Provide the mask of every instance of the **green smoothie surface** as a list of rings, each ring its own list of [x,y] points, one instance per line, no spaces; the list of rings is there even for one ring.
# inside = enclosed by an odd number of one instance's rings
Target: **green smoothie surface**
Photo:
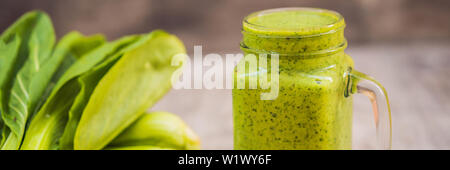
[[[318,9],[306,8],[287,8],[283,10],[268,10],[255,13],[248,16],[244,21],[243,25],[245,31],[261,34],[276,35],[285,36],[308,35],[327,32],[343,26],[344,22],[342,16],[332,11]]]

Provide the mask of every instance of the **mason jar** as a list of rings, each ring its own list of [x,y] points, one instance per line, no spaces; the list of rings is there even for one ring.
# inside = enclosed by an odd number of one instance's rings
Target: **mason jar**
[[[311,8],[279,8],[255,12],[244,18],[242,32],[243,38],[240,44],[244,56],[236,67],[234,73],[234,87],[232,93],[233,103],[234,149],[352,149],[352,108],[353,103],[352,94],[359,93],[367,95],[372,103],[377,131],[378,148],[383,149],[391,149],[391,125],[389,104],[385,90],[376,80],[355,70],[352,58],[344,52],[347,42],[344,36],[345,20],[339,13],[330,10]]]

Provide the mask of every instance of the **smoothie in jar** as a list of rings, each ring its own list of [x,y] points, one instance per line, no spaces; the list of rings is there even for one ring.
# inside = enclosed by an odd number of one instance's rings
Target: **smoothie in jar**
[[[346,48],[346,41],[343,34],[345,23],[342,17],[338,13],[326,10],[307,8],[283,8],[254,13],[245,18],[243,25],[243,39],[241,43],[241,48],[245,54],[279,54],[279,86],[278,97],[274,100],[261,100],[260,94],[268,90],[256,89],[233,89],[234,149],[351,149],[352,115],[352,98],[345,95],[346,87],[345,75],[353,65],[352,59],[342,51]],[[240,74],[234,73],[235,82],[244,81],[248,83],[249,77],[257,75],[259,72]],[[263,68],[270,72],[270,64]]]

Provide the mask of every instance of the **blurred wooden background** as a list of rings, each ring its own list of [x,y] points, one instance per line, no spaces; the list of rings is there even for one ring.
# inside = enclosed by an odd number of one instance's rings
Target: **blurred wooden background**
[[[238,44],[241,38],[240,30],[242,18],[254,11],[271,8],[284,7],[314,7],[331,9],[337,11],[343,15],[347,23],[345,34],[349,41],[347,52],[355,59],[356,68],[377,78],[388,90],[391,102],[393,122],[393,149],[450,149],[450,0],[392,0],[388,1],[370,0],[216,0],[191,0],[187,1],[165,0],[9,0],[1,0],[0,5],[0,32],[25,12],[34,9],[47,11],[52,18],[59,37],[72,30],[77,30],[85,34],[104,33],[111,40],[127,34],[143,33],[160,28],[175,34],[185,42],[188,52],[192,53],[194,45],[203,45],[203,53],[240,53]],[[151,110],[170,110],[183,117],[201,137],[204,149],[232,149],[231,91],[227,90],[173,90]],[[355,108],[354,149],[370,149],[374,147],[374,127],[368,100],[361,96],[355,96]]]
[[[147,32],[154,29],[161,28],[176,34],[184,41],[187,47],[191,47],[196,44],[203,45],[206,52],[226,52],[239,50],[237,45],[241,38],[240,31],[242,18],[252,12],[264,9],[282,7],[293,7],[297,6],[326,8],[338,11],[344,16],[347,23],[346,36],[349,40],[351,46],[369,42],[382,41],[442,40],[448,40],[450,36],[450,0],[391,0],[387,1],[371,0],[229,0],[191,0],[187,1],[167,0],[62,0],[2,0],[0,8],[0,30],[4,29],[23,13],[32,9],[40,9],[49,13],[53,19],[57,34],[60,36],[72,30],[78,30],[86,34],[105,33],[111,40],[127,34]],[[187,49],[192,51],[192,47]]]

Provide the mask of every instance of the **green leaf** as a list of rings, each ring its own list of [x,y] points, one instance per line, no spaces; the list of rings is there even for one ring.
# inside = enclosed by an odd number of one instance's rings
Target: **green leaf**
[[[39,11],[32,11],[27,13],[26,13],[17,20],[10,26],[4,31],[0,37],[0,39],[6,42],[7,42],[12,38],[15,36],[18,36],[24,39],[27,37],[31,30],[29,28],[33,26],[35,22],[37,17],[43,13]]]
[[[61,137],[60,142],[60,149],[67,150],[73,150],[73,140],[78,123],[81,116],[82,111],[83,111],[92,92],[99,81],[109,69],[115,62],[114,61],[103,67],[97,68],[85,74],[78,78],[78,82],[81,87],[80,93],[77,95],[73,104],[69,109],[68,113],[68,117],[69,121],[68,121],[66,126],[62,128],[64,131]],[[67,113],[61,113],[64,114],[67,116]]]
[[[150,34],[150,39],[137,48],[125,53],[121,58],[108,72],[100,81],[93,92],[83,113],[75,134],[74,145],[74,149],[101,149],[104,147],[140,116],[148,108],[161,98],[171,88],[171,76],[178,67],[171,66],[172,57],[178,54],[184,54],[185,50],[184,46],[180,40],[174,36],[161,31],[155,31]]]
[[[2,146],[5,142],[8,136],[8,135],[10,132],[9,128],[6,126],[7,125],[3,123],[1,126],[2,126],[1,128],[2,130],[0,136],[1,134],[2,138],[0,141],[0,146]]]
[[[10,42],[6,44],[0,38],[0,87],[3,87],[5,81],[11,77],[10,74],[12,67],[13,69],[13,64],[17,56],[19,50],[20,44],[20,40],[16,35]],[[0,97],[0,149],[6,139],[8,130],[7,132],[8,127],[4,124],[3,120],[1,117],[1,110],[2,97]],[[0,88],[0,96],[2,96],[2,88]]]
[[[72,118],[68,117],[72,107],[77,107],[81,96],[90,97],[86,93],[86,85],[82,83],[80,84],[79,76],[86,77],[80,80],[91,79],[93,80],[89,82],[95,84],[95,76],[100,76],[101,79],[102,72],[106,72],[112,64],[114,64],[121,55],[119,55],[135,44],[141,38],[138,36],[128,36],[120,39],[111,43],[107,43],[84,55],[67,70],[57,83],[52,93],[42,108],[37,114],[31,123],[23,144],[22,149],[26,150],[35,149],[58,149],[61,144],[59,139],[63,136],[69,118],[69,123],[72,127]],[[74,49],[82,49],[77,45],[83,45],[89,43],[81,43],[76,45]],[[67,149],[65,146],[63,149]]]
[[[19,149],[25,129],[26,124],[29,116],[37,104],[39,99],[45,90],[50,79],[54,71],[43,67],[49,58],[55,41],[54,30],[50,18],[44,13],[38,13],[34,24],[28,29],[32,29],[29,39],[30,40],[22,42],[27,44],[27,58],[15,77],[11,89],[11,93],[1,100],[4,107],[2,110],[2,118],[11,131],[2,149]],[[2,90],[2,96],[4,92],[6,92]]]
[[[50,100],[44,105],[43,110],[46,111],[50,110],[52,116],[47,116],[47,114],[40,114],[45,112],[39,112],[32,121],[29,128],[26,133],[24,141],[21,148],[23,150],[36,150],[40,149],[45,150],[53,150],[58,149],[58,137],[62,135],[62,131],[64,128],[67,120],[67,116],[65,116],[73,101],[79,90],[79,86],[74,79],[64,85],[56,94],[58,100]]]
[[[37,21],[38,16],[40,15],[40,11],[34,11],[25,14],[3,32],[0,36],[0,44],[1,48],[0,61],[0,112],[6,112],[7,108],[7,99],[9,98],[14,78],[28,57],[28,42],[32,29]]]
[[[23,64],[27,56],[28,50],[27,44],[21,42],[27,42],[30,34],[31,28],[35,22],[39,12],[34,11],[25,14],[21,17],[13,24],[4,31],[0,36],[0,117],[1,134],[0,137],[0,148],[2,147],[10,131],[9,130],[2,118],[3,117],[1,113],[7,111],[7,99],[10,95],[10,91],[14,77],[17,73]]]
[[[45,92],[40,99],[40,101],[34,112],[36,113],[41,107],[45,102],[51,93],[55,85],[65,72],[69,68],[83,55],[95,49],[105,43],[106,41],[104,36],[99,34],[86,37],[78,32],[74,31],[65,35],[60,41],[56,47],[53,53],[53,57],[57,57],[57,60],[52,60],[59,63],[47,63],[54,66],[59,66],[56,71],[47,87]]]
[[[20,40],[18,36],[14,36],[10,42],[8,43],[3,42],[3,40],[0,40],[0,87],[2,87],[5,82],[11,77],[10,73],[12,68],[13,68],[16,57],[17,57],[20,45]]]
[[[124,53],[134,49],[138,47],[144,43],[148,40],[149,36],[141,36],[133,43],[125,47],[118,52],[112,57],[109,58],[104,62],[89,72],[84,74],[78,78],[81,88],[80,92],[76,98],[69,112],[69,119],[65,128],[62,136],[60,142],[60,148],[66,150],[70,150],[74,149],[74,138],[77,127],[83,111],[93,91],[101,79],[106,73],[117,61]]]
[[[155,146],[164,148],[183,149],[199,149],[199,140],[197,136],[184,122],[181,118],[176,115],[166,112],[151,112],[153,113],[144,114],[136,121],[127,128],[107,146],[114,148],[118,147],[145,146]]]
[[[88,71],[98,64],[102,62],[109,57],[113,55],[117,52],[131,43],[136,41],[140,37],[136,36],[127,36],[115,41],[111,43],[107,43],[81,57],[78,61],[71,66],[58,81],[53,91],[57,91],[60,88],[66,83],[72,79],[77,77],[82,74]]]
[[[77,32],[71,32],[62,38],[56,47],[51,60],[47,64],[54,67],[50,68],[54,71],[59,64],[58,72],[53,76],[52,81],[56,82],[68,68],[71,65],[80,57],[78,57],[95,49],[104,43],[104,39],[103,36],[97,35],[86,37]],[[60,119],[65,119],[59,114],[52,114],[60,117],[51,117],[43,112],[38,112],[36,116],[33,118],[27,131],[21,149],[56,149],[57,141],[46,136],[57,136],[61,134],[61,132],[48,130],[51,129],[64,129],[65,123],[66,122]],[[77,82],[73,80],[74,81],[65,83],[63,87],[51,93],[51,99],[56,98],[59,100],[46,100],[46,97],[42,97],[41,101],[46,101],[41,110],[51,110],[54,112],[65,112],[64,108],[70,108],[74,98],[77,94],[80,88]],[[85,44],[91,44],[91,47],[86,47]]]

